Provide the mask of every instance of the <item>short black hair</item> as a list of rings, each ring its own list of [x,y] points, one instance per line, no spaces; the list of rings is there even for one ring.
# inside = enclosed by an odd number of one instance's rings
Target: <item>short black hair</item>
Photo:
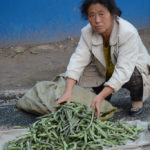
[[[88,9],[90,5],[98,3],[102,4],[103,6],[107,8],[112,15],[117,16],[121,16],[122,10],[121,12],[120,8],[117,7],[115,0],[83,0],[83,2],[81,6],[81,14],[83,18],[87,20],[88,18]]]

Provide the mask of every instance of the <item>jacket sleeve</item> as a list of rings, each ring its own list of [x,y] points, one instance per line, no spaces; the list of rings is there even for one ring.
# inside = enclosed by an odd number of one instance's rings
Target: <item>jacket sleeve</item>
[[[91,54],[88,43],[87,42],[83,36],[83,34],[82,32],[80,39],[80,40],[77,47],[75,51],[72,55],[69,62],[68,67],[67,65],[66,77],[69,77],[75,80],[79,81],[81,75],[85,67],[86,66],[90,63],[91,59]]]
[[[114,71],[111,78],[104,84],[107,85],[113,88],[115,92],[119,90],[125,83],[129,81],[132,74],[136,65],[136,63],[138,60],[138,49],[139,51],[138,44],[138,36],[140,35],[133,33],[135,34],[128,35],[128,38],[123,41],[118,47],[118,55],[117,60]]]

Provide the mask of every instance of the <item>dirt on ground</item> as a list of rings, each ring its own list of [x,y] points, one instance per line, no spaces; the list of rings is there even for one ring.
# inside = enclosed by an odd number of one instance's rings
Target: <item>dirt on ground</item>
[[[37,44],[30,44],[22,45],[7,47],[1,47],[0,50],[0,84],[0,90],[19,89],[32,87],[36,82],[46,80],[50,80],[55,76],[60,73],[65,72],[69,59],[74,50],[77,45],[79,38],[71,38],[66,40],[58,42],[45,43]]]
[[[65,71],[71,55],[75,49],[77,45],[79,38],[70,38],[63,41],[46,43],[36,44],[32,44],[20,45],[8,47],[0,47],[0,91],[2,90],[28,88],[32,87],[37,81],[50,80],[55,76]],[[145,30],[140,30],[139,32],[143,41],[145,45],[149,51],[150,53],[150,29],[143,29]]]

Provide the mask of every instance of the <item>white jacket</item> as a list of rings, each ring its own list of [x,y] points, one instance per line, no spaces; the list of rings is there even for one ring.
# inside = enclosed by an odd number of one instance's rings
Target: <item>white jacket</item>
[[[82,30],[82,33],[77,47],[75,51],[71,57],[70,61],[67,67],[66,76],[76,80],[79,81],[80,78],[83,74],[84,69],[88,66],[91,61],[93,60],[96,65],[96,67],[98,71],[98,76],[100,77],[94,79],[94,73],[92,80],[90,77],[91,83],[91,87],[101,85],[104,81],[106,86],[107,85],[114,89],[115,92],[119,90],[126,82],[128,82],[134,70],[135,65],[142,75],[143,79],[144,92],[144,96],[143,99],[146,99],[149,95],[150,97],[150,69],[149,71],[150,65],[150,57],[145,47],[142,42],[140,37],[135,27],[125,20],[119,17],[118,16],[117,20],[118,21],[114,20],[114,24],[109,43],[111,48],[111,57],[112,61],[115,66],[114,72],[113,73],[110,79],[106,82],[105,81],[106,67],[105,60],[103,52],[103,39],[101,35],[93,31],[90,25],[91,24],[86,25]],[[84,74],[87,78],[92,76],[85,73]]]

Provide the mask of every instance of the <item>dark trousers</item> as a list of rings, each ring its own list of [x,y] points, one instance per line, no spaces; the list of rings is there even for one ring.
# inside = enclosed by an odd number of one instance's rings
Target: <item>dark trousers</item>
[[[134,101],[142,101],[143,95],[143,79],[141,74],[136,67],[135,67],[134,71],[129,81],[122,86],[124,88],[128,89],[130,92],[131,100]],[[98,94],[102,91],[104,87],[104,82],[103,84],[97,87],[93,87],[94,93]],[[106,96],[106,100],[108,100],[108,102],[111,98],[112,94],[110,95],[107,97]]]

